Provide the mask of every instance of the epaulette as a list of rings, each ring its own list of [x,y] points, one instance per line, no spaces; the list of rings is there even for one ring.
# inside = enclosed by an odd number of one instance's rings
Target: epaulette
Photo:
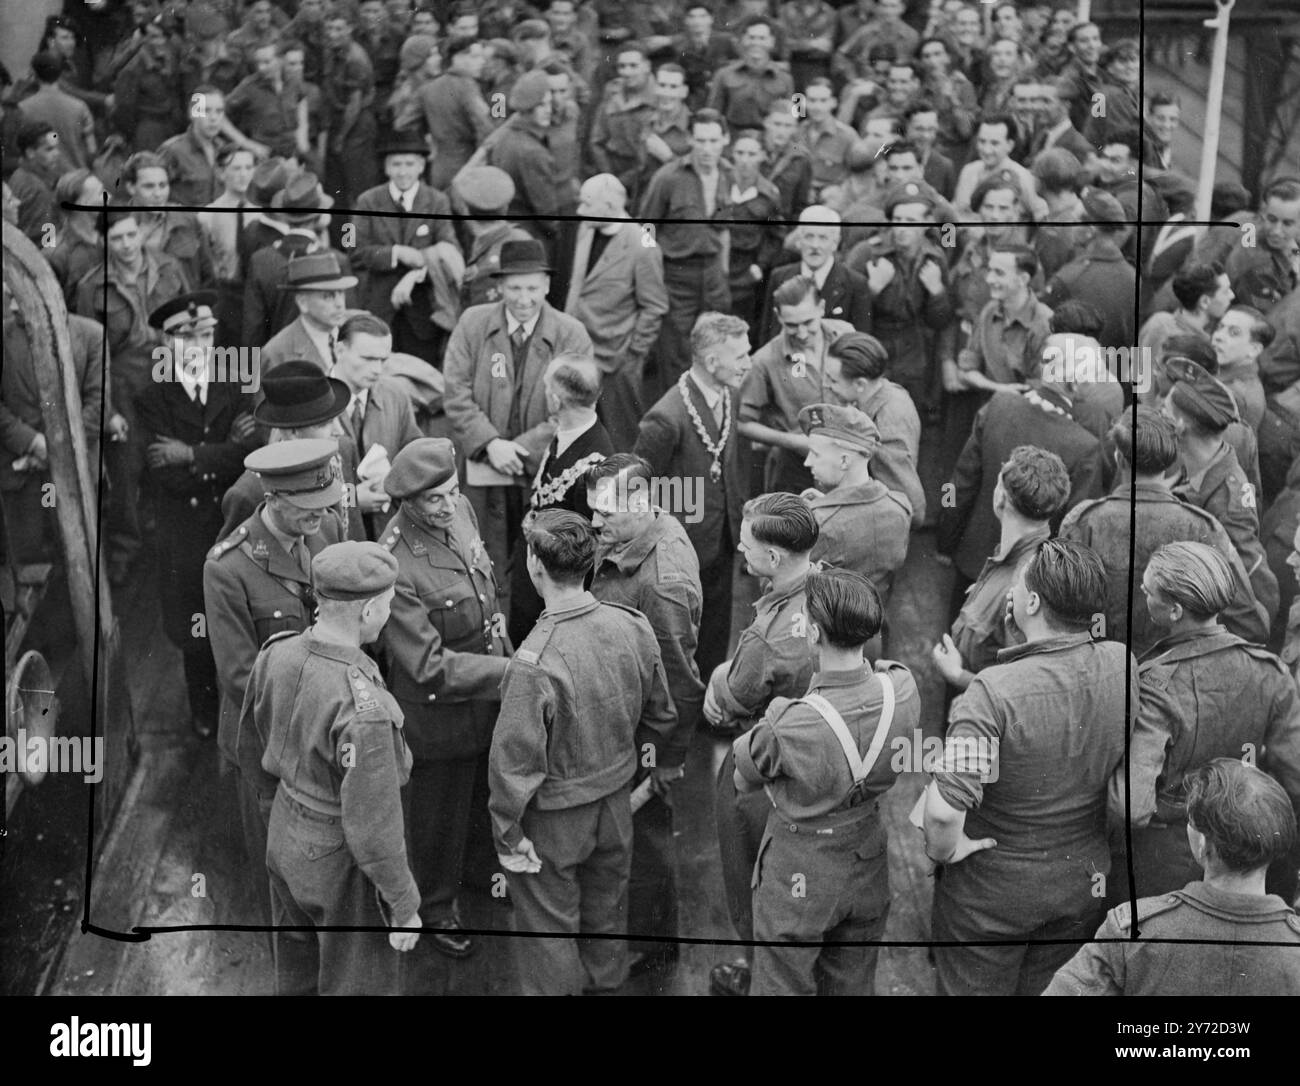
[[[1177,908],[1182,902],[1180,898],[1172,893],[1153,897],[1140,899],[1138,903],[1139,909],[1138,913],[1139,931],[1141,923],[1154,917]],[[1112,909],[1117,925],[1123,930],[1128,930],[1131,926],[1131,903],[1125,902]]]
[[[1281,673],[1286,674],[1286,669],[1280,658],[1265,647],[1247,642],[1241,646],[1244,651],[1253,658],[1276,667]]]
[[[550,639],[556,627],[554,622],[548,621],[538,624],[529,635],[524,644],[533,644],[532,648],[520,648],[516,650],[512,659],[534,666],[538,666],[540,662],[540,656]]]
[[[396,545],[400,537],[401,532],[399,526],[392,526],[380,541],[380,545],[391,552]]]
[[[218,559],[238,546],[248,535],[247,525],[240,525],[230,536],[214,545],[207,554],[208,559]]]
[[[379,709],[380,703],[376,695],[376,686],[357,666],[351,666],[348,670],[349,685],[354,701],[354,708],[358,714]]]
[[[261,649],[265,650],[268,646],[277,641],[293,637],[299,636],[298,631],[288,630],[283,630],[270,635],[262,644]]]
[[[1177,669],[1175,665],[1165,665],[1153,663],[1139,667],[1140,681],[1145,685],[1162,691],[1166,689]]]

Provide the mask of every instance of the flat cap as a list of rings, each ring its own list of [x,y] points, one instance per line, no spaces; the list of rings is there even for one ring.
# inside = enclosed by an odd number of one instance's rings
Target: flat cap
[[[1166,360],[1165,367],[1168,378],[1175,382],[1169,394],[1170,400],[1183,411],[1211,430],[1220,431],[1239,418],[1236,402],[1227,387],[1190,359],[1176,357]]]
[[[455,475],[455,448],[451,440],[444,438],[422,438],[408,443],[396,456],[384,481],[384,489],[393,498],[402,499],[440,485]]]
[[[389,551],[375,542],[345,541],[328,546],[316,555],[312,562],[312,580],[317,596],[324,599],[350,601],[367,600],[379,595],[393,586],[398,576],[398,562]]]
[[[878,447],[880,440],[879,430],[871,419],[859,409],[850,405],[823,404],[806,405],[799,413],[798,421],[805,434],[820,434],[831,438],[844,445],[870,455]]]
[[[544,72],[534,69],[520,76],[509,92],[508,105],[513,112],[525,112],[540,106],[546,99],[550,91],[548,78]]]
[[[244,466],[258,476],[266,492],[287,497],[294,505],[307,509],[323,509],[338,503],[343,495],[341,460],[337,442],[330,439],[292,439],[273,443],[253,451],[244,459]]]
[[[504,211],[514,199],[516,188],[510,175],[498,167],[482,166],[462,170],[453,181],[453,191],[470,211],[485,212]]]

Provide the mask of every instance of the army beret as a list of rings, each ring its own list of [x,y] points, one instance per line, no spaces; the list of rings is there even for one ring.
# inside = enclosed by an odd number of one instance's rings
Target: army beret
[[[338,503],[342,497],[341,461],[337,442],[331,439],[292,439],[273,443],[253,451],[244,460],[245,467],[257,475],[267,493],[286,496],[295,505],[308,509],[323,509]]]
[[[402,499],[441,485],[456,473],[455,448],[451,440],[444,438],[422,438],[408,443],[393,460],[391,468],[384,481],[384,489],[393,498]]]
[[[887,215],[892,215],[895,207],[906,204],[922,204],[932,211],[935,207],[935,203],[932,197],[919,185],[910,181],[891,190],[885,202],[884,210]]]
[[[312,562],[312,578],[315,591],[318,597],[331,600],[356,601],[372,599],[392,587],[398,576],[398,563],[388,550],[374,542],[345,541],[328,546],[316,555]]]
[[[867,415],[853,405],[813,404],[804,407],[799,413],[798,421],[805,434],[820,434],[831,438],[840,443],[869,455],[875,451],[880,441],[879,429]]]
[[[1083,190],[1080,197],[1089,221],[1109,223],[1126,223],[1129,218],[1119,200],[1108,192],[1094,187],[1090,187]]]
[[[508,105],[513,112],[526,112],[539,106],[546,100],[550,90],[548,78],[544,72],[534,70],[526,73],[517,80],[509,92]]]
[[[1170,400],[1183,411],[1211,430],[1220,431],[1239,418],[1236,402],[1226,386],[1195,363],[1187,359],[1175,357],[1167,360],[1165,364],[1167,376],[1175,382],[1169,394]]]
[[[481,212],[503,211],[513,201],[516,189],[511,176],[497,166],[471,167],[460,172],[453,181],[453,191],[469,210]]]

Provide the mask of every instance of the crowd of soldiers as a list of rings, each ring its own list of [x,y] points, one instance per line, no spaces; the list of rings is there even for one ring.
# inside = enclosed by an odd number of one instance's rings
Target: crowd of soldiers
[[[1086,941],[1140,925],[1143,934],[1299,943],[1295,809],[1300,806],[1300,615],[1293,606],[1300,511],[1300,178],[1214,185],[1213,226],[1197,225],[1178,99],[1138,92],[1139,45],[1104,37],[1065,3],[604,0],[359,0],[72,3],[48,24],[28,73],[3,73],[4,216],[40,248],[63,291],[92,462],[104,462],[103,572],[123,599],[152,579],[168,637],[181,652],[194,731],[215,739],[240,811],[250,884],[273,935],[277,992],[389,993],[421,931],[451,959],[476,952],[460,904],[478,845],[496,854],[517,934],[509,943],[521,992],[615,992],[633,972],[671,969],[679,934],[672,796],[698,732],[722,743],[714,809],[727,912],[747,955],[713,968],[716,994],[871,993],[891,901],[882,799],[903,771],[930,777],[912,818],[936,867],[933,953],[940,993],[1300,991],[1300,952]],[[5,290],[0,482],[10,562],[48,561],[56,536],[41,494],[50,461],[24,317]],[[914,632],[885,619],[895,579],[920,532],[933,533],[951,624],[927,661],[948,688],[937,760],[895,756],[922,737],[919,683],[890,650]],[[734,599],[754,599],[752,622],[732,630]]]

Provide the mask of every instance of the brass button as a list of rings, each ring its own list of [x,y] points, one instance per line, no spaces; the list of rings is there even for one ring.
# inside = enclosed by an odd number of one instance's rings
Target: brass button
[[[197,497],[192,497],[190,500],[190,507],[197,507],[199,503]]]
[[[427,699],[430,703],[436,699],[436,695],[434,694],[429,694]]]

